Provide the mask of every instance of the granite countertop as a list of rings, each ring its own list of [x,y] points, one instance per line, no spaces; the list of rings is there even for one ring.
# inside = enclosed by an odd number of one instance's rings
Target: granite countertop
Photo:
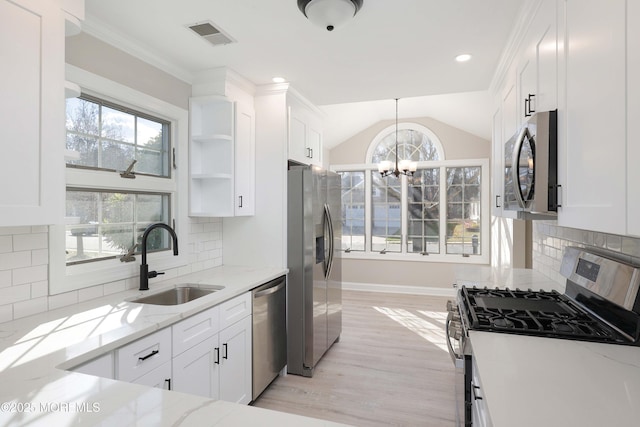
[[[0,425],[76,425],[127,426],[142,425],[165,426],[228,426],[249,425],[272,426],[290,425],[311,426],[331,426],[340,424],[237,404],[67,371],[69,369],[208,308],[248,291],[259,285],[287,273],[285,269],[224,266],[158,282],[150,282],[151,291],[143,292],[131,290],[17,320],[0,324],[0,380],[4,386],[0,389]],[[224,289],[185,304],[174,306],[157,306],[128,302],[137,297],[170,288],[180,283],[195,283],[205,285],[224,285]]]
[[[481,386],[480,393],[488,409],[493,427],[574,426],[585,427],[611,425],[619,426],[636,425],[640,419],[640,347],[490,332],[470,331],[469,336]],[[554,290],[564,294],[564,287],[535,270],[523,269],[499,269],[486,266],[462,266],[456,270],[457,284],[467,286]]]

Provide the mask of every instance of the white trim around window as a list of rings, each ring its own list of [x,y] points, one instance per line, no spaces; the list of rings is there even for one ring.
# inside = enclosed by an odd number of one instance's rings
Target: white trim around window
[[[342,253],[342,259],[355,259],[401,261],[454,263],[483,264],[488,264],[490,260],[490,221],[491,217],[490,204],[490,188],[489,159],[462,159],[460,160],[453,160],[418,162],[418,168],[466,167],[480,166],[482,168],[481,183],[481,226],[482,234],[480,255],[464,256],[456,254],[446,254],[446,250],[442,250],[439,254],[422,255],[417,253],[384,253],[372,252],[368,243],[365,246],[365,251]],[[371,174],[365,173],[365,239],[367,243],[371,237]],[[367,164],[347,164],[343,165],[333,165],[329,168],[335,172],[356,171],[377,171],[377,165]],[[446,189],[441,189],[441,203],[446,206]],[[403,252],[406,236],[406,230],[405,219],[403,214]],[[392,176],[386,179],[402,179],[406,186],[405,177],[396,178]],[[441,227],[445,226],[447,220],[441,221]],[[443,234],[441,230],[441,238],[447,238]],[[407,201],[403,198],[403,204]]]
[[[171,211],[176,222],[176,231],[178,235],[180,254],[176,256],[170,251],[148,254],[148,262],[156,271],[183,266],[188,263],[188,201],[188,183],[187,179],[188,163],[188,111],[146,94],[73,66],[67,64],[66,73],[67,79],[79,85],[85,93],[165,119],[171,123],[171,140],[176,152],[177,169],[171,172],[176,179],[171,180]],[[140,257],[134,262],[123,264],[117,259],[67,266],[64,252],[65,244],[65,230],[64,217],[59,223],[50,227],[49,236],[49,291],[50,295],[139,276]],[[84,177],[91,177],[91,185],[87,188],[100,189],[118,189],[118,181],[114,182],[104,174],[72,168],[66,168],[66,183],[70,184]],[[166,191],[166,187],[162,189],[154,188],[154,179],[140,175],[134,181],[127,184],[145,191]]]

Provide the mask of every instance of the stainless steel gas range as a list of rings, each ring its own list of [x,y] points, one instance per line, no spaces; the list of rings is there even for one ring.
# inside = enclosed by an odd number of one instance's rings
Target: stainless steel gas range
[[[450,354],[455,365],[458,379],[456,383],[458,425],[473,426],[474,414],[474,400],[481,398],[475,395],[476,385],[472,383],[473,350],[468,339],[470,330],[498,333],[527,335],[561,339],[579,340],[618,345],[640,346],[640,266],[631,265],[624,260],[616,259],[610,254],[584,248],[566,247],[559,273],[567,278],[565,292],[495,288],[460,287],[455,302],[449,301],[447,307],[449,312],[446,324],[447,340]]]

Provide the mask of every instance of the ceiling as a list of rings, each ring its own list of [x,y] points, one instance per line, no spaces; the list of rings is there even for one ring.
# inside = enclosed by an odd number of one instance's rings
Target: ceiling
[[[391,99],[423,97],[400,105],[402,117],[430,116],[485,138],[490,138],[490,121],[476,116],[477,108],[488,109],[490,103],[479,104],[477,91],[487,90],[518,13],[526,0],[365,0],[362,8],[352,20],[331,32],[310,23],[299,10],[295,0],[86,0],[85,31],[130,53],[187,82],[200,70],[226,66],[258,85],[269,84],[274,76],[284,77],[293,87],[327,113],[325,145],[331,147],[379,120],[393,118],[396,112]],[[187,25],[208,20],[238,42],[222,46],[212,46],[188,29]],[[462,103],[457,115],[454,109],[445,114],[435,106],[453,103],[442,94],[458,94],[451,99]],[[460,53],[470,53],[474,57],[464,64],[453,60]],[[367,121],[362,117],[345,124],[344,117],[361,115],[369,110]],[[469,106],[464,105],[467,91]],[[410,111],[404,105],[413,103]]]

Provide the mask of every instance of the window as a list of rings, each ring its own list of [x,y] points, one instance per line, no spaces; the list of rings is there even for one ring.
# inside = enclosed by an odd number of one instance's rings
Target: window
[[[156,271],[164,271],[188,264],[188,202],[188,158],[187,154],[188,134],[188,110],[67,64],[67,78],[82,87],[82,97],[67,100],[66,140],[60,143],[66,145],[66,206],[64,221],[50,227],[49,238],[49,293],[53,295],[100,284],[113,283],[113,289],[123,289],[132,285],[124,280],[137,278],[140,266],[139,247],[132,256],[123,257],[138,243],[144,229],[152,222],[162,222],[172,225],[183,244],[177,257],[171,250],[171,238],[162,230],[155,230],[147,240],[148,262]],[[132,166],[133,175],[125,173]]]
[[[78,158],[67,161],[67,166],[80,166],[95,169],[102,169],[114,171],[124,171],[135,161],[135,172],[164,177],[170,177],[169,160],[169,144],[170,126],[168,122],[94,97],[84,95],[79,98],[67,99],[66,106],[67,149],[76,153]]]
[[[93,96],[84,95],[78,98],[68,99],[66,105],[67,151],[73,153],[67,162],[68,168],[80,168],[94,173],[79,173],[79,180],[68,179],[66,197],[66,226],[65,249],[67,265],[105,260],[126,254],[138,244],[146,227],[153,222],[163,222],[170,225],[171,184],[160,178],[170,178],[170,126],[169,122]],[[152,250],[169,250],[169,242],[164,233],[156,229],[148,240],[148,248]],[[156,190],[165,186],[166,192],[140,191],[133,183],[138,174],[146,175],[156,182],[148,187]],[[93,188],[86,183],[93,183],[101,174],[112,188],[106,190]],[[130,168],[135,174],[120,174]]]
[[[488,262],[488,240],[482,236],[488,236],[488,216],[482,214],[488,212],[488,159],[446,160],[443,147],[435,134],[428,129],[417,124],[402,123],[398,132],[398,150],[400,159],[410,159],[417,162],[417,170],[413,176],[388,177],[382,178],[377,171],[377,162],[384,160],[395,161],[395,125],[383,130],[372,142],[367,153],[367,163],[362,165],[352,165],[334,168],[342,174],[343,214],[343,249],[357,257],[376,257],[383,255],[389,259],[459,261],[463,257],[471,262]],[[352,195],[361,192],[366,195],[364,203],[356,203]]]
[[[349,251],[365,251],[365,181],[364,172],[342,172],[342,224],[343,234],[342,249]]]

